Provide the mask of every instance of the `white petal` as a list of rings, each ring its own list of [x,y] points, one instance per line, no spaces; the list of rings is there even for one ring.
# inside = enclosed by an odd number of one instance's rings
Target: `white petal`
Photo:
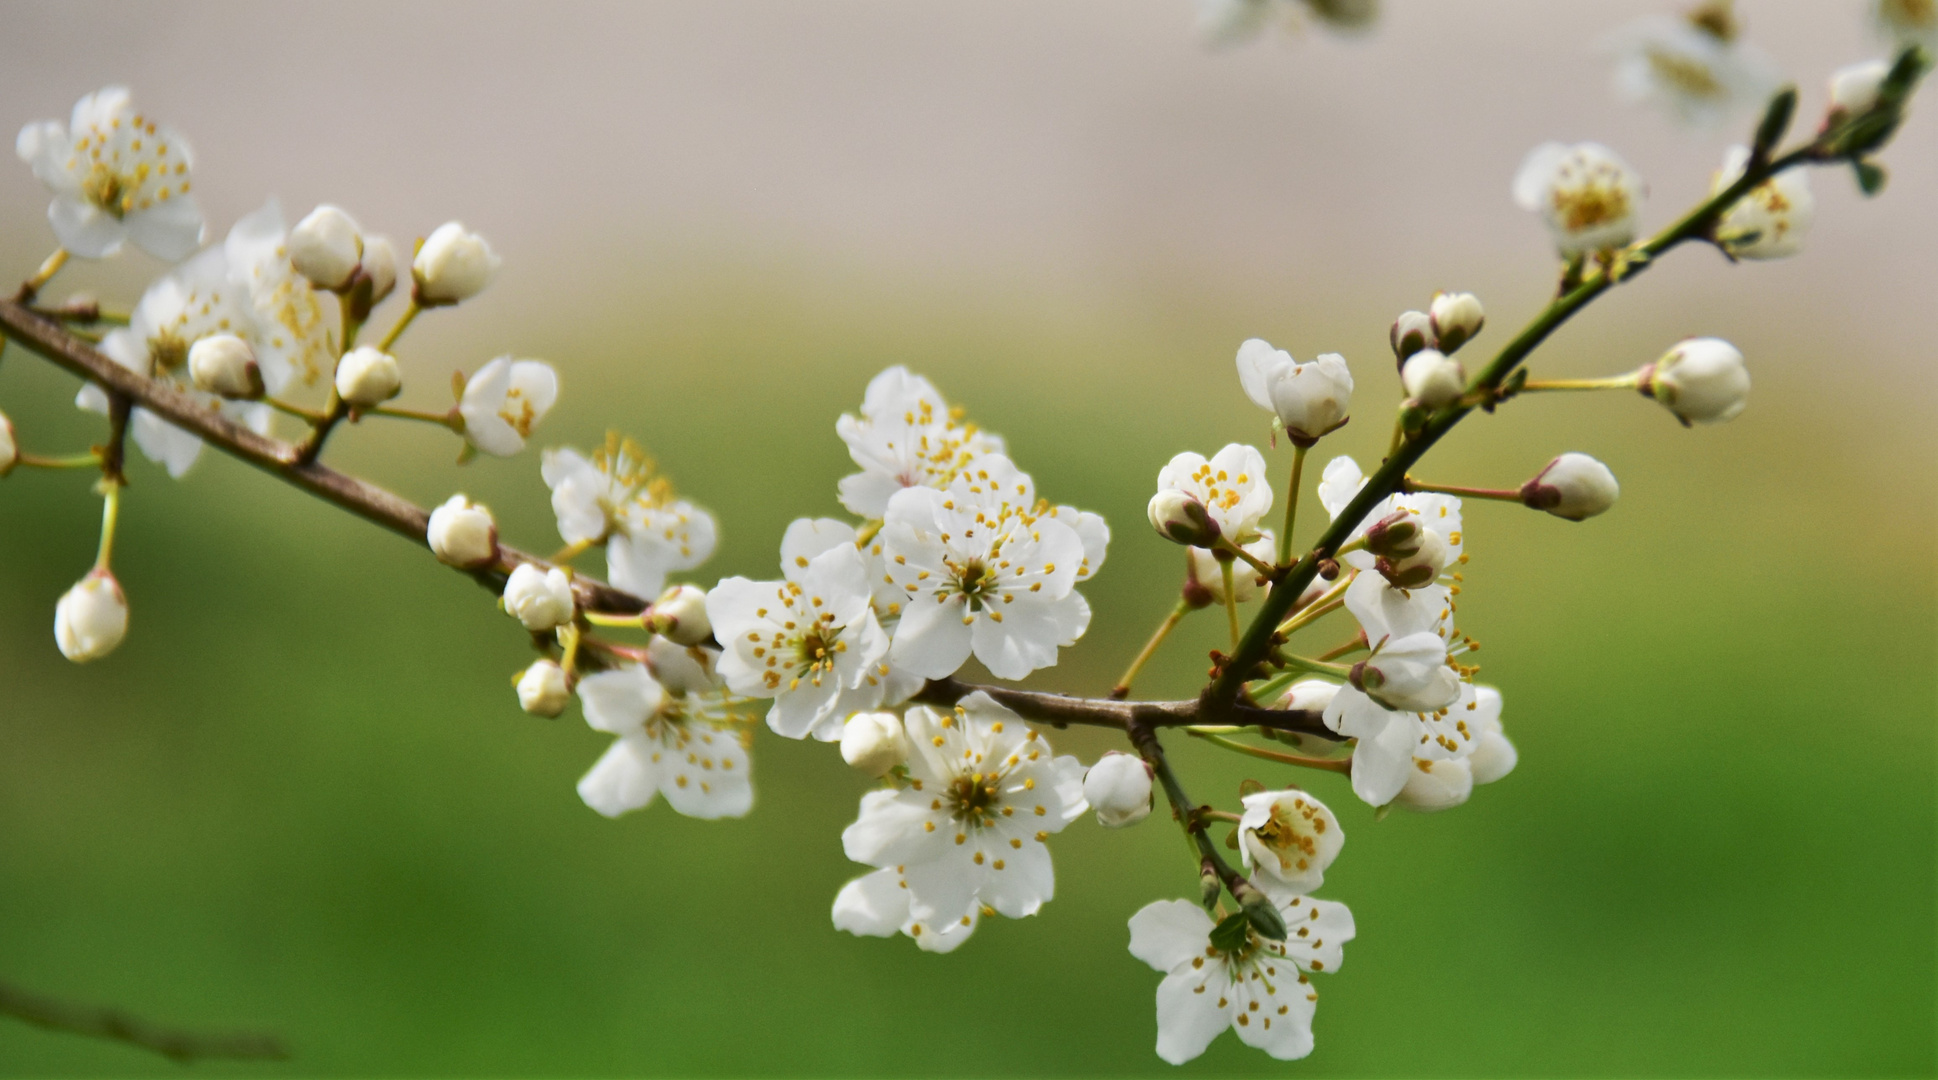
[[[978,898],[1007,918],[1023,918],[1035,914],[1043,904],[1054,898],[1055,888],[1053,867],[1046,845],[1024,837],[1021,848],[1011,848],[1004,837],[986,835],[971,840],[983,843],[985,859],[990,868]]]
[[[801,518],[792,522],[784,534],[780,551],[784,577],[791,581],[800,581],[810,562],[822,553],[844,544],[853,547],[856,539],[855,529],[846,523],[830,518]]]
[[[104,258],[117,252],[127,238],[127,229],[124,223],[89,202],[73,195],[58,195],[50,204],[48,212],[49,221],[61,246],[74,255],[92,259]]]
[[[1139,910],[1129,921],[1131,955],[1159,971],[1168,973],[1198,956],[1204,955],[1214,923],[1202,908],[1186,900],[1165,900],[1152,902]]]
[[[835,928],[860,936],[889,937],[898,932],[909,918],[907,891],[900,883],[900,875],[892,868],[879,870],[850,881],[840,890],[833,904],[832,917]]]
[[[1211,1042],[1230,1025],[1229,1005],[1221,1008],[1218,1003],[1226,999],[1230,986],[1221,964],[1207,963],[1201,970],[1184,969],[1168,976],[1161,982],[1156,995],[1158,1032],[1156,1050],[1160,1057],[1173,1064],[1182,1064],[1201,1055]]]
[[[129,214],[125,220],[128,238],[139,247],[161,260],[172,263],[184,259],[200,246],[205,232],[203,215],[192,196],[180,195],[157,203],[148,209]]]
[[[940,602],[926,594],[910,599],[896,628],[888,655],[891,662],[926,679],[938,679],[950,677],[969,659],[973,645],[971,628],[963,624],[962,617],[967,602],[960,597]]]
[[[647,760],[648,745],[640,735],[615,740],[594,766],[578,783],[577,790],[585,804],[605,816],[615,818],[628,811],[642,808],[650,804],[656,792],[655,772]]]
[[[149,459],[164,466],[171,477],[178,479],[196,462],[203,448],[200,437],[170,423],[143,408],[135,408],[132,413],[128,433]]]
[[[745,816],[752,808],[754,798],[748,759],[737,734],[729,730],[715,730],[704,724],[690,724],[684,734],[688,737],[678,748],[663,743],[658,764],[660,787],[670,806],[684,816],[704,820]]]
[[[579,681],[577,690],[588,725],[597,730],[619,735],[637,731],[659,710],[664,699],[663,688],[644,667],[637,665],[628,666],[587,675]]]
[[[933,850],[924,838],[933,835],[923,828],[932,819],[924,804],[900,796],[907,793],[877,789],[863,795],[857,819],[842,832],[843,851],[851,861],[878,866],[904,865],[911,857],[926,856]]]

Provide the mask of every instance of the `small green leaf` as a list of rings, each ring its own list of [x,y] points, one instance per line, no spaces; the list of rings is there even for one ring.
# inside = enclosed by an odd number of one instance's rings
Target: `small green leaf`
[[[1798,98],[1797,89],[1793,86],[1785,86],[1770,102],[1755,134],[1751,161],[1760,163],[1768,161],[1774,150],[1785,134],[1793,118]]]
[[[1852,165],[1860,189],[1867,196],[1874,196],[1885,187],[1887,176],[1884,168],[1872,162],[1854,159]]]
[[[1210,935],[1210,943],[1224,953],[1241,952],[1249,942],[1251,923],[1246,913],[1242,911],[1226,917],[1213,930]],[[1284,934],[1281,927],[1281,940]]]
[[[1262,782],[1249,778],[1241,781],[1238,787],[1238,793],[1241,799],[1267,790]]]

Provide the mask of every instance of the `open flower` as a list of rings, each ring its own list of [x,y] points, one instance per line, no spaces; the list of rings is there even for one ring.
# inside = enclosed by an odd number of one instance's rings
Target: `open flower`
[[[797,580],[755,582],[739,577],[725,579],[712,589],[707,598],[708,617],[725,649],[720,673],[737,692],[753,697],[775,699],[767,717],[770,728],[786,737],[838,741],[849,714],[877,707],[881,703],[889,640],[874,616],[863,555],[853,545],[834,547],[813,558]]]
[[[63,249],[87,259],[114,255],[127,240],[165,262],[180,262],[202,242],[203,216],[190,193],[192,157],[187,143],[177,132],[136,111],[126,87],[110,86],[79,99],[66,126],[53,120],[28,123],[17,136],[16,153],[55,194],[47,216]]]
[[[1351,913],[1343,904],[1295,895],[1277,905],[1289,931],[1283,942],[1264,939],[1248,928],[1236,948],[1224,949],[1213,943],[1214,923],[1204,910],[1185,900],[1156,901],[1139,910],[1129,921],[1131,954],[1166,975],[1157,991],[1157,1054],[1169,1063],[1180,1064],[1198,1057],[1227,1027],[1235,1031],[1240,1040],[1282,1060],[1304,1058],[1313,1048],[1312,1022],[1318,997],[1307,973],[1336,971],[1343,961],[1343,945],[1356,935]]]
[[[1244,811],[1238,824],[1239,846],[1245,866],[1253,871],[1251,881],[1278,903],[1314,891],[1323,885],[1325,869],[1333,862],[1343,844],[1343,833],[1334,814],[1317,798],[1298,790],[1257,792],[1244,798]]]
[[[903,720],[911,748],[906,788],[872,791],[863,797],[858,819],[843,832],[843,848],[850,859],[882,869],[897,868],[908,887],[910,917],[927,925],[967,924],[982,905],[1012,919],[1032,915],[1054,895],[1054,877],[1046,841],[1088,809],[1082,793],[1084,769],[1074,756],[1053,757],[1047,739],[980,690],[960,701],[951,713],[915,705]]]
[[[1272,508],[1274,496],[1262,454],[1253,447],[1230,443],[1208,460],[1201,455],[1187,451],[1174,456],[1158,475],[1158,491],[1174,491],[1190,497],[1202,506],[1223,537],[1243,546],[1258,534],[1258,521]]]
[[[1814,219],[1814,201],[1806,169],[1789,169],[1753,188],[1723,214],[1716,227],[1717,240],[1729,254],[1738,258],[1760,260],[1783,258],[1799,253]],[[1751,152],[1747,146],[1731,146],[1712,182],[1711,194],[1721,192],[1742,177]]]
[[[660,638],[647,645],[650,668],[634,663],[583,677],[577,687],[588,725],[619,737],[578,784],[579,794],[589,807],[610,818],[647,806],[662,792],[673,809],[685,816],[706,819],[744,816],[752,808],[753,794],[746,748],[753,720],[714,675],[712,651],[680,648]]]
[[[954,673],[972,653],[999,678],[1017,679],[1056,662],[1058,648],[1073,644],[1088,626],[1091,609],[1074,587],[1087,555],[1082,537],[1037,501],[1032,480],[1003,456],[991,454],[965,465],[947,490],[906,488],[890,499],[881,533],[883,576],[907,596],[889,654],[890,662],[925,678],[944,678]]]
[[[533,428],[555,403],[558,392],[557,374],[549,364],[534,360],[515,360],[505,355],[489,362],[467,380],[458,409],[465,422],[464,436],[471,445],[486,453],[509,458],[522,450]]]
[[[1540,213],[1551,230],[1560,254],[1568,258],[1623,246],[1633,239],[1637,225],[1637,212],[1647,189],[1638,175],[1610,149],[1595,143],[1566,144],[1551,141],[1534,149],[1525,160],[1513,182],[1513,198],[1523,209]]]
[[[1005,451],[1003,440],[962,421],[961,410],[952,408],[929,381],[896,364],[876,376],[867,387],[860,416],[844,414],[835,427],[861,472],[842,478],[839,487],[841,503],[862,518],[882,519],[890,498],[899,490],[912,487],[942,488],[950,484],[962,466],[975,457]]]
[[[656,472],[655,465],[636,442],[611,433],[604,448],[589,458],[570,448],[547,450],[542,457],[542,474],[551,491],[551,500],[562,538],[569,544],[606,544],[610,583],[639,597],[657,597],[664,588],[667,573],[695,569],[713,555],[718,531],[711,513],[675,495],[670,481]]]
[[[1292,441],[1307,447],[1348,420],[1353,381],[1343,357],[1326,353],[1309,363],[1299,364],[1284,350],[1276,349],[1261,339],[1250,339],[1241,345],[1235,359],[1244,393],[1256,404],[1273,413]]]
[[[1471,683],[1459,682],[1458,697],[1446,707],[1428,712],[1413,712],[1389,708],[1355,687],[1343,685],[1324,711],[1323,722],[1336,733],[1356,739],[1352,755],[1351,783],[1356,796],[1376,808],[1394,800],[1410,778],[1416,760],[1435,761],[1470,757],[1480,743],[1479,698]]]
[[[268,392],[278,395],[291,385],[316,386],[332,375],[339,346],[332,332],[334,312],[327,314],[314,284],[294,267],[280,205],[273,197],[261,208],[238,220],[231,228],[223,244],[231,278],[246,288],[246,300],[254,315],[251,344],[256,349]]]
[[[1400,521],[1434,534],[1409,555],[1383,554],[1364,549],[1347,552],[1340,559],[1356,570],[1378,572],[1355,581],[1349,596],[1364,596],[1366,606],[1386,608],[1382,621],[1402,634],[1430,628],[1451,637],[1451,590],[1435,576],[1421,583],[1422,568],[1430,567],[1436,574],[1463,562],[1462,503],[1458,497],[1431,492],[1398,493],[1376,503],[1347,538],[1350,543],[1383,526],[1390,533]],[[1367,480],[1353,459],[1341,455],[1328,463],[1316,491],[1322,504],[1334,519],[1345,511]],[[1410,618],[1395,610],[1401,606],[1412,609]],[[1376,581],[1387,591],[1372,595]],[[1407,586],[1393,585],[1396,579]]]
[[[1604,45],[1615,57],[1614,84],[1617,94],[1626,101],[1658,105],[1682,122],[1697,127],[1712,127],[1762,106],[1775,91],[1780,78],[1774,64],[1762,50],[1742,39],[1726,5],[1706,4],[1685,17],[1653,16],[1641,19],[1614,34]]]
[[[947,953],[966,942],[973,933],[982,913],[979,906],[957,919],[926,924],[911,915],[908,887],[899,868],[892,867],[875,871],[850,881],[839,891],[833,904],[832,917],[836,928],[858,936],[889,937],[899,932],[911,938],[923,950],[936,953]]]

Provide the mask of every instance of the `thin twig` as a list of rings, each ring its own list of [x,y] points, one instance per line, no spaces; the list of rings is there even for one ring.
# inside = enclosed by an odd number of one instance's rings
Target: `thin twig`
[[[156,1026],[117,1009],[61,1003],[0,981],[0,1013],[47,1030],[125,1043],[164,1056],[182,1065],[206,1059],[263,1060],[287,1060],[291,1054],[280,1036],[260,1033],[202,1033]]]

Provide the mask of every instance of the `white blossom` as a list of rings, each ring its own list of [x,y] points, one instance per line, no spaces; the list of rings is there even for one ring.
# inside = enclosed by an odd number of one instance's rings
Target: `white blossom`
[[[1407,513],[1423,529],[1437,533],[1440,544],[1433,549],[1432,556],[1444,567],[1463,561],[1462,503],[1458,497],[1430,492],[1397,493],[1375,504],[1348,537],[1348,543],[1364,537],[1371,527],[1399,512]],[[1327,464],[1317,488],[1319,499],[1331,517],[1337,518],[1366,484],[1366,476],[1350,457],[1339,456]],[[1380,570],[1380,557],[1366,550],[1354,550],[1341,555],[1341,561],[1358,570]],[[1421,594],[1438,599],[1446,594],[1429,592]]]
[[[372,346],[359,346],[343,356],[336,367],[335,383],[338,396],[347,404],[358,409],[374,408],[397,395],[401,388],[401,371],[395,357]]]
[[[1430,409],[1438,408],[1456,401],[1466,392],[1466,374],[1460,362],[1434,349],[1423,349],[1410,356],[1404,363],[1401,373],[1403,385],[1409,397]]]
[[[784,534],[781,546],[783,577],[796,582],[814,559],[830,549],[844,545],[861,551],[871,592],[871,603],[878,622],[892,638],[908,596],[884,569],[884,547],[878,539],[866,547],[858,546],[859,535],[851,524],[828,518],[813,519],[801,518],[791,523]],[[927,678],[895,663],[892,656],[883,660],[889,670],[881,677],[881,707],[888,707],[902,703],[921,689]],[[1098,560],[1103,558],[1100,546]]]
[[[896,492],[909,487],[945,488],[968,461],[981,455],[1004,453],[1003,440],[963,421],[960,410],[953,409],[929,381],[896,364],[882,372],[869,382],[859,416],[844,414],[837,422],[836,431],[847,445],[853,462],[863,470],[843,478],[839,485],[840,501],[849,511],[863,518],[880,519],[885,515],[888,502]]]
[[[1432,760],[1416,758],[1404,784],[1394,800],[1396,804],[1413,811],[1433,813],[1463,805],[1470,797],[1474,783],[1470,759],[1446,759]]]
[[[289,232],[287,246],[292,267],[318,288],[334,291],[341,290],[349,286],[361,263],[363,248],[361,228],[349,214],[336,206],[325,204],[315,208]]]
[[[1121,828],[1137,824],[1150,814],[1153,802],[1152,773],[1150,765],[1136,755],[1113,751],[1105,754],[1085,772],[1082,787],[1083,796],[1095,812],[1100,825],[1110,828]]]
[[[1002,455],[990,454],[964,465],[945,492],[920,486],[899,491],[889,501],[881,533],[883,577],[907,596],[889,655],[890,662],[926,679],[951,676],[973,654],[998,678],[1017,679],[1056,662],[1058,648],[1074,644],[1088,626],[1091,610],[1074,586],[1086,560],[1083,538],[1036,499],[1033,481]]]
[[[609,435],[606,446],[589,458],[572,449],[547,450],[542,457],[542,475],[551,490],[551,500],[562,538],[569,544],[605,543],[610,581],[614,586],[641,597],[657,596],[664,588],[667,573],[695,569],[713,555],[718,531],[712,514],[675,495],[669,480],[656,474],[654,465],[637,443]]]
[[[518,619],[527,630],[534,632],[548,632],[571,621],[576,611],[576,604],[569,574],[558,568],[544,568],[531,563],[520,563],[508,576],[502,595],[502,603],[507,613]]]
[[[75,663],[84,663],[104,657],[115,650],[126,636],[129,610],[126,598],[114,574],[103,568],[96,568],[67,591],[58,601],[55,616],[55,636],[57,645],[64,656]]]
[[[1553,459],[1520,489],[1522,500],[1526,505],[1569,520],[1581,521],[1605,512],[1613,506],[1620,494],[1619,484],[1610,470],[1601,462],[1586,454],[1567,452]]]
[[[1473,293],[1451,293],[1441,292],[1435,294],[1430,304],[1428,323],[1434,339],[1428,346],[1451,355],[1480,331],[1485,321],[1484,307]]]
[[[1176,1065],[1195,1059],[1228,1027],[1244,1042],[1284,1061],[1306,1057],[1313,1049],[1312,1021],[1318,996],[1307,973],[1337,971],[1343,961],[1343,945],[1356,935],[1351,913],[1342,903],[1294,896],[1278,907],[1290,931],[1283,943],[1263,938],[1250,929],[1239,948],[1227,952],[1211,942],[1214,923],[1201,907],[1184,900],[1155,901],[1130,918],[1130,954],[1166,975],[1157,990],[1157,1054]]]
[[[1355,795],[1376,808],[1392,801],[1408,781],[1417,760],[1434,761],[1472,756],[1480,739],[1477,692],[1471,683],[1461,682],[1458,698],[1445,709],[1419,713],[1391,710],[1352,686],[1342,686],[1324,712],[1324,723],[1337,733],[1354,739],[1351,780]]]
[[[1250,41],[1275,24],[1289,31],[1299,31],[1308,18],[1336,32],[1350,34],[1364,31],[1377,20],[1378,0],[1210,0],[1195,0],[1197,32],[1206,45],[1221,47]]]
[[[1871,0],[1871,12],[1875,28],[1882,37],[1899,48],[1915,45],[1920,46],[1929,52],[1938,50],[1938,5],[1929,0]]]
[[[879,778],[906,760],[909,748],[900,717],[890,712],[860,712],[848,717],[840,738],[840,749],[844,762],[869,776]]]
[[[114,255],[127,240],[165,262],[180,262],[201,244],[204,227],[202,214],[190,192],[192,156],[187,142],[177,132],[136,111],[126,87],[111,86],[84,96],[75,105],[68,126],[52,120],[28,123],[17,136],[16,153],[55,195],[47,214],[61,247],[85,259]]]
[[[1524,161],[1512,185],[1515,200],[1523,209],[1540,213],[1553,234],[1560,254],[1566,258],[1624,246],[1633,239],[1637,224],[1636,215],[1646,190],[1641,178],[1607,147],[1592,143],[1569,145],[1551,141],[1534,149]]]
[[[463,494],[456,494],[432,511],[429,517],[426,542],[438,559],[448,565],[464,569],[475,569],[496,562],[498,546],[495,522],[487,507],[470,502]]]
[[[413,299],[419,306],[426,307],[454,304],[475,296],[486,287],[503,262],[481,235],[466,230],[460,222],[452,221],[439,226],[424,242],[417,252],[412,264],[414,286]]]
[[[1250,400],[1275,415],[1291,440],[1307,446],[1347,422],[1354,383],[1345,361],[1339,354],[1322,354],[1310,363],[1299,364],[1287,353],[1260,339],[1249,339],[1237,351],[1236,362],[1241,384]]]
[[[1615,55],[1614,88],[1623,100],[1662,107],[1682,123],[1708,129],[1765,105],[1781,79],[1774,62],[1758,47],[1740,38],[1728,19],[1652,16],[1636,21],[1610,37],[1604,47]]]
[[[1055,757],[1041,734],[979,690],[945,714],[921,705],[906,710],[904,724],[911,749],[905,788],[871,791],[862,798],[858,819],[843,832],[843,848],[850,859],[882,869],[897,868],[908,887],[911,917],[927,925],[970,924],[982,905],[1011,919],[1032,915],[1054,895],[1054,877],[1046,841],[1088,809],[1082,793],[1083,767],[1073,756]]]
[[[1181,492],[1201,504],[1224,538],[1242,546],[1257,535],[1259,519],[1272,509],[1274,494],[1262,454],[1253,447],[1230,443],[1208,460],[1201,455],[1186,451],[1175,456],[1158,473],[1158,490]]]
[[[397,256],[390,240],[382,236],[371,235],[364,238],[360,269],[372,282],[371,304],[381,303],[394,289],[398,274]]]
[[[1741,352],[1728,342],[1717,338],[1690,338],[1677,344],[1643,372],[1645,391],[1669,408],[1685,425],[1728,421],[1740,414],[1746,406],[1751,382]]]
[[[1753,188],[1723,214],[1716,227],[1717,240],[1729,254],[1738,258],[1760,260],[1784,258],[1798,253],[1814,220],[1814,201],[1806,169],[1797,168],[1784,171]],[[1743,176],[1750,154],[1749,147],[1732,145],[1711,185],[1712,194],[1720,192]]]
[[[1245,866],[1252,871],[1251,881],[1277,903],[1314,891],[1323,885],[1325,870],[1331,865],[1343,844],[1343,833],[1334,814],[1317,798],[1298,790],[1256,792],[1243,798],[1244,811],[1238,824],[1239,848]]]
[[[293,384],[307,387],[319,385],[334,371],[339,346],[333,333],[337,313],[327,310],[315,286],[296,270],[289,253],[288,238],[278,201],[270,198],[263,207],[236,221],[222,245],[230,278],[247,289],[244,295],[252,316],[253,334],[245,334],[257,353],[268,392],[278,395]]]
[[[908,887],[897,867],[874,871],[850,881],[837,894],[831,911],[835,928],[860,936],[889,937],[899,932],[911,938],[923,950],[936,953],[948,953],[970,938],[983,913],[980,906],[960,918],[928,925],[913,918],[910,912]]]
[[[1512,772],[1518,762],[1518,751],[1505,735],[1501,718],[1503,703],[1501,693],[1491,686],[1474,686],[1474,701],[1462,705],[1470,725],[1477,734],[1475,747],[1469,758],[1474,784],[1487,784],[1497,781]]]
[[[647,806],[661,792],[676,812],[689,817],[708,819],[745,816],[752,807],[753,797],[747,752],[752,718],[739,710],[741,704],[714,676],[712,650],[684,649],[657,637],[647,646],[650,669],[634,663],[584,676],[576,688],[589,726],[619,737],[578,784],[578,792],[589,807],[610,818]]]
[[[505,458],[521,452],[535,425],[546,415],[558,397],[558,379],[553,367],[537,360],[515,360],[505,355],[492,360],[467,379],[458,408],[465,423],[464,436],[477,450]]]
[[[837,741],[848,715],[880,705],[889,639],[875,618],[863,555],[848,544],[831,549],[813,558],[797,580],[753,581],[738,576],[720,581],[707,596],[707,615],[726,651],[720,663],[721,674],[736,692],[752,697],[775,699],[767,718],[770,728],[785,737]]]
[[[566,675],[558,663],[549,659],[542,659],[535,662],[523,671],[516,682],[516,692],[522,709],[528,713],[547,718],[555,718],[563,713],[571,697]]]

